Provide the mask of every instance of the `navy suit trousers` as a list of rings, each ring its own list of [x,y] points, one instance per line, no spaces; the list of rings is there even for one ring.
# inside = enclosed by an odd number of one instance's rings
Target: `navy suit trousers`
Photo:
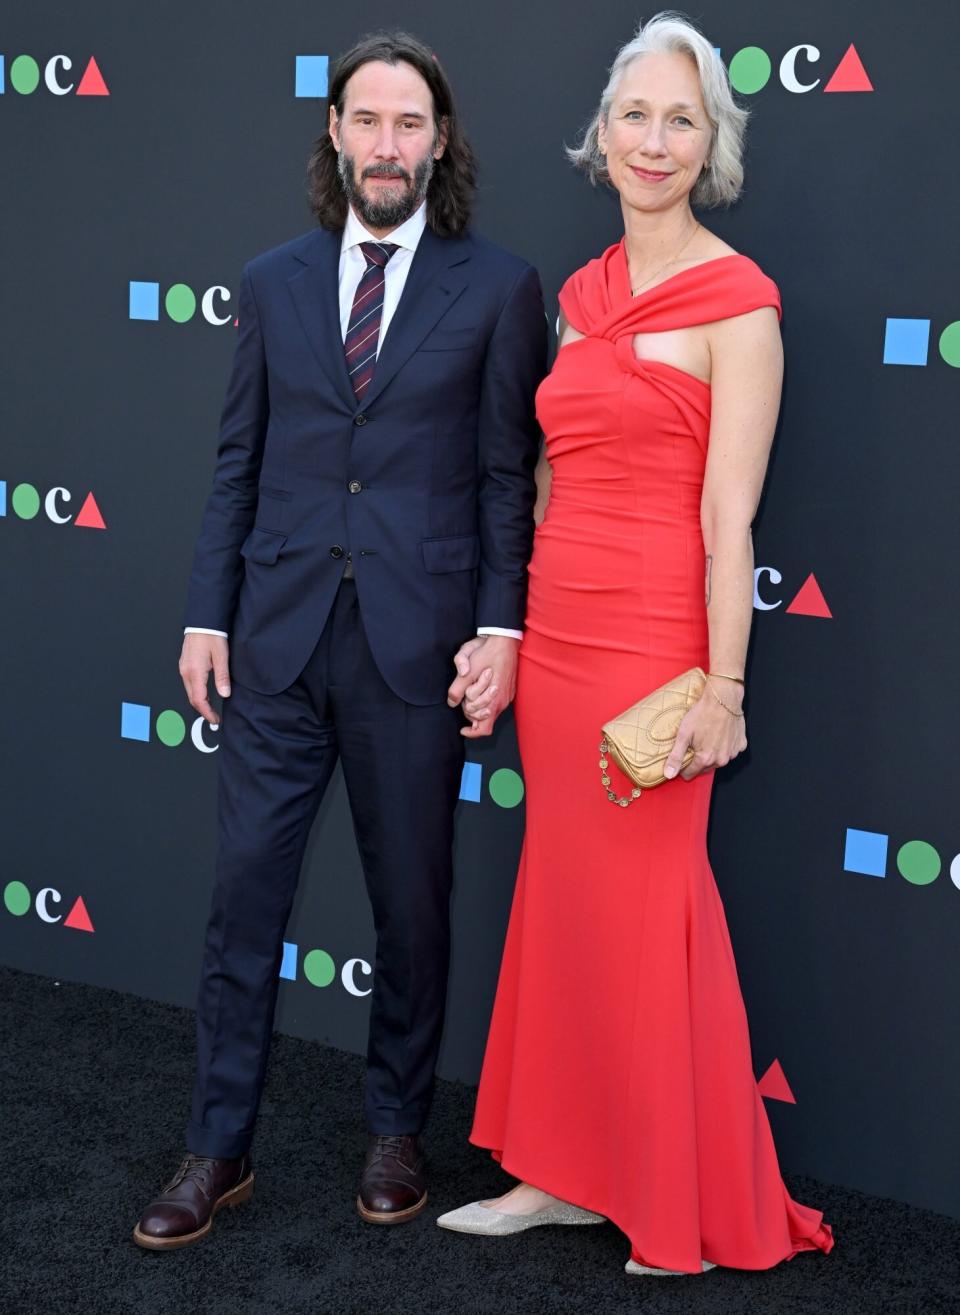
[[[384,682],[369,651],[353,580],[343,580],[317,648],[299,677],[283,692],[267,696],[236,683],[223,711],[219,760],[219,831],[217,872],[204,953],[197,1013],[198,1063],[186,1143],[191,1153],[236,1158],[249,1148],[261,1094],[270,1043],[284,937],[310,828],[338,758],[342,766],[376,928],[377,944],[372,987],[365,1116],[369,1132],[407,1135],[421,1131],[429,1108],[444,1015],[449,958],[453,822],[463,761],[462,714],[443,702],[422,707],[403,702]]]

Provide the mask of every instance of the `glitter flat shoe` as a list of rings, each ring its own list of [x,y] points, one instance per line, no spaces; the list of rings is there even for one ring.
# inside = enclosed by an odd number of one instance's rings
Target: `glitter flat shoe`
[[[684,1271],[677,1271],[646,1266],[629,1259],[625,1267],[625,1272],[632,1275],[644,1275],[661,1277],[672,1276],[693,1276]],[[713,1262],[701,1261],[701,1272],[707,1272],[717,1266]]]
[[[548,1225],[573,1225],[600,1224],[606,1222],[604,1217],[575,1206],[561,1202],[527,1215],[514,1215],[496,1211],[479,1202],[475,1202],[441,1215],[437,1220],[438,1226],[453,1231],[489,1236],[503,1236],[520,1232],[533,1227]]]

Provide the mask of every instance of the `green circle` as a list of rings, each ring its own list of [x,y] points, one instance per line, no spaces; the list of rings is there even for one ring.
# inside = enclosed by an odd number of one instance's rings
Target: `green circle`
[[[12,507],[16,515],[23,519],[32,519],[37,515],[40,507],[40,497],[36,487],[26,483],[21,483],[14,488],[11,497]]]
[[[332,983],[336,975],[336,968],[333,960],[328,953],[320,949],[314,949],[307,953],[303,960],[303,973],[307,980],[316,987],[326,987]]]
[[[491,796],[495,803],[504,808],[512,808],[518,805],[524,797],[524,785],[522,777],[516,772],[508,768],[500,768],[491,775],[488,788]]]
[[[735,90],[744,94],[754,94],[763,88],[770,79],[772,68],[770,59],[766,52],[759,47],[751,46],[742,49],[736,53],[730,62],[728,71],[731,84]]]
[[[919,840],[914,840],[905,843],[899,850],[897,856],[897,866],[902,876],[914,885],[928,885],[939,876],[941,869],[941,859],[935,848],[926,842]]]
[[[960,321],[955,321],[947,326],[943,331],[939,340],[939,349],[941,356],[946,363],[954,367],[960,367]]]
[[[163,744],[172,747],[176,747],[185,739],[186,727],[183,717],[174,710],[165,710],[158,715],[156,722],[156,728],[157,736]]]
[[[31,895],[29,890],[21,881],[10,881],[4,889],[4,902],[8,911],[15,916],[21,916],[27,913],[31,905]]]
[[[171,285],[165,296],[165,306],[168,316],[179,324],[189,321],[196,312],[196,296],[190,287],[181,283]]]
[[[10,65],[9,75],[11,84],[19,94],[30,94],[37,89],[40,79],[40,72],[38,62],[29,55],[20,55]]]

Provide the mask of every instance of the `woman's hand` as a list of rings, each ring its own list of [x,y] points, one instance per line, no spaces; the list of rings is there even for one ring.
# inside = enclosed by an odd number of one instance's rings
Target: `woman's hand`
[[[741,712],[744,690],[736,682],[710,677],[700,699],[686,714],[681,722],[673,749],[667,760],[664,771],[666,778],[671,779],[679,773],[684,780],[690,781],[700,774],[726,765],[747,747],[744,718],[735,714]],[[692,745],[696,754],[684,771],[679,771],[686,751]]]

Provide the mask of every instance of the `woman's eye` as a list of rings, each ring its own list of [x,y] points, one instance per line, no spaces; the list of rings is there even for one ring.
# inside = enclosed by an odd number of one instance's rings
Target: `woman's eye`
[[[642,112],[636,110],[628,112],[624,117],[629,120],[632,119],[638,119],[642,118]]]
[[[675,120],[675,122],[683,126],[692,126],[692,121],[683,116],[678,116]]]

